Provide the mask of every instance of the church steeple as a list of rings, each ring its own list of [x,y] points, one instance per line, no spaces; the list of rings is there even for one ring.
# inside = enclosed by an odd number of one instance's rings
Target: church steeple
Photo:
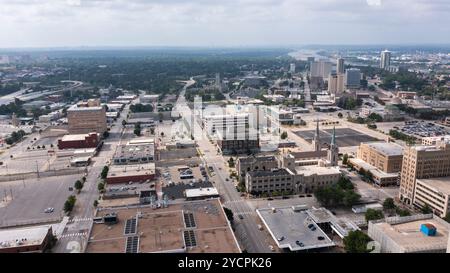
[[[330,145],[329,149],[327,153],[327,160],[330,162],[331,166],[337,166],[338,164],[338,159],[339,149],[336,142],[336,135],[335,128],[334,126]]]
[[[320,151],[321,149],[320,137],[319,128],[319,119],[317,119],[316,128],[314,137],[313,142],[315,152],[316,151]]]

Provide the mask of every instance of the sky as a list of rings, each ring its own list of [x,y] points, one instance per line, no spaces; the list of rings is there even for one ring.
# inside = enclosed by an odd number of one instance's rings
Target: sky
[[[206,46],[210,47],[231,46],[276,46],[318,44],[328,45],[341,44],[450,44],[450,0],[193,0],[189,1],[177,0],[0,0],[0,48],[33,47],[123,46]]]

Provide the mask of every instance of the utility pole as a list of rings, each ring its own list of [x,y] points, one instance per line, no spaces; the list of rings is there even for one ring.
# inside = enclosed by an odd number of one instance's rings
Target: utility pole
[[[37,160],[35,161],[36,163],[36,167],[37,177],[40,178],[38,166]]]

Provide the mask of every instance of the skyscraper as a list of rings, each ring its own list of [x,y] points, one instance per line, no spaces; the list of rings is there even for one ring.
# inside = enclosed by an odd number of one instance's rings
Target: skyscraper
[[[290,65],[289,72],[291,73],[295,73],[296,67],[295,63],[291,63]]]
[[[346,87],[350,89],[355,89],[360,87],[361,75],[361,73],[359,69],[355,68],[349,68],[351,69],[347,69],[345,73],[345,77]]]
[[[331,73],[328,78],[328,92],[335,95],[344,92],[344,74],[341,74]]]
[[[337,61],[336,66],[336,70],[337,74],[344,74],[345,72],[344,63],[344,59],[342,58],[338,58]]]
[[[317,62],[313,62],[311,63],[310,72],[310,76],[313,77],[318,77],[327,78],[329,75],[332,69],[332,64],[331,62],[323,61],[319,61]]]
[[[390,51],[386,50],[382,51],[381,53],[380,68],[384,69],[388,69],[390,67],[391,53]]]

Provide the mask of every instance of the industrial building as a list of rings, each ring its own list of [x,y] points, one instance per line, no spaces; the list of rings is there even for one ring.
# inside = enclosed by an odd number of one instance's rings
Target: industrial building
[[[118,165],[129,164],[134,164],[154,162],[155,158],[155,144],[153,138],[139,138],[130,140],[127,144],[118,146],[112,160],[114,164]]]
[[[60,150],[65,149],[75,149],[96,148],[100,143],[100,135],[97,133],[91,133],[93,132],[86,134],[77,134],[65,135],[60,139],[58,141],[58,147]]]
[[[447,248],[447,243],[449,239],[450,224],[431,213],[426,215],[418,215],[402,217],[393,217],[369,222],[368,232],[368,236],[380,244],[380,249],[382,253],[445,253]]]
[[[133,182],[131,183],[139,182],[152,181],[155,177],[155,163],[145,163],[147,164],[123,165],[110,165],[108,173],[106,180],[107,184],[125,183]]]

